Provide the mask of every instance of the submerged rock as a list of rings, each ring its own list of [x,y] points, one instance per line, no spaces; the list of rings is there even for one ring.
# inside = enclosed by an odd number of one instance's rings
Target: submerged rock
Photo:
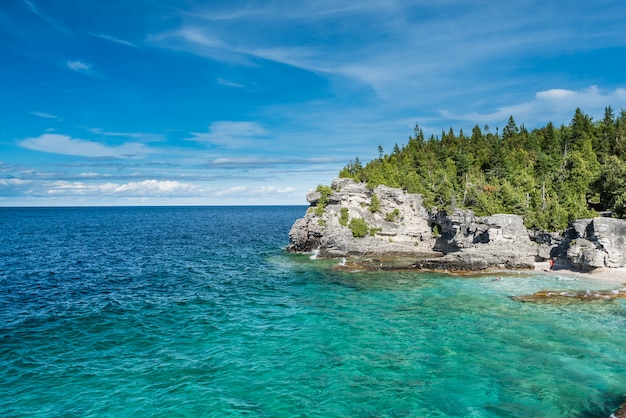
[[[610,415],[610,418],[626,418],[626,402],[623,402],[620,406],[614,413]]]
[[[522,302],[546,303],[553,302],[559,302],[575,300],[582,301],[611,300],[619,298],[626,298],[626,290],[596,291],[540,291],[531,295],[515,296],[510,297],[514,300]]]

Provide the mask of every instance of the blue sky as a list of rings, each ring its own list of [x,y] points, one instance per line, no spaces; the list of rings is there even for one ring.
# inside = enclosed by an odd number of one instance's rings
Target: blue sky
[[[429,136],[451,128],[468,132],[474,126],[504,127],[509,116],[529,128],[569,122],[577,106],[597,120],[609,104],[617,111],[626,107],[626,5],[620,1],[403,1],[305,1],[3,0],[0,4],[0,206],[79,205],[235,205],[306,204],[305,191],[330,182],[344,165],[358,156],[362,161],[377,157],[379,144],[386,151],[406,142],[417,122]]]

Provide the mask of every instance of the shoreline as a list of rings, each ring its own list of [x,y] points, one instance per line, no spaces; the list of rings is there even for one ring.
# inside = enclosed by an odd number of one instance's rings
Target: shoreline
[[[573,279],[579,279],[615,287],[626,287],[626,267],[597,269],[590,272],[583,272],[572,269],[568,265],[557,264],[551,269],[548,261],[538,262],[533,262],[533,268],[529,269],[488,268],[481,270],[463,270],[433,269],[416,267],[412,257],[387,255],[382,257],[343,258],[341,262],[333,266],[334,269],[353,272],[384,270],[392,271],[397,270],[416,270],[436,272],[440,272],[456,276],[478,276],[491,275],[516,276],[520,274],[539,275],[548,275]]]
[[[609,284],[626,286],[626,267],[614,268],[605,268],[599,269],[589,272],[582,272],[571,269],[563,265],[555,264],[554,268],[550,271],[550,265],[548,261],[543,262],[535,262],[533,272],[544,273],[571,278],[578,278],[591,280],[597,282],[603,282]]]

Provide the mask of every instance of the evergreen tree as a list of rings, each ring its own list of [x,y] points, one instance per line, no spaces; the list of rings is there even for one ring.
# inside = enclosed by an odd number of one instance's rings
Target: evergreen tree
[[[363,166],[357,158],[341,170],[340,176],[353,178],[366,183],[372,188],[380,184],[403,188],[409,192],[421,194],[425,206],[448,210],[458,207],[473,209],[477,215],[487,215],[500,212],[524,215],[526,226],[550,230],[564,229],[572,219],[595,216],[593,209],[613,211],[614,216],[626,216],[626,111],[622,110],[616,118],[610,106],[605,109],[604,119],[597,123],[577,108],[569,126],[563,125],[558,129],[550,122],[543,127],[529,131],[522,124],[519,128],[511,115],[501,135],[491,133],[487,125],[482,129],[475,125],[470,136],[465,136],[461,130],[457,136],[452,129],[442,131],[440,139],[432,135],[426,140],[420,126],[415,125],[414,134],[402,148],[395,144],[392,155],[384,155],[380,145],[378,157]]]

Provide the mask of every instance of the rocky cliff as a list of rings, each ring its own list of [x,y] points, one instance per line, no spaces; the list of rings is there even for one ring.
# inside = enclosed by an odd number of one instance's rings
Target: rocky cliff
[[[402,190],[381,186],[371,190],[361,183],[357,183],[350,179],[334,179],[331,186],[333,192],[327,199],[324,206],[320,206],[321,193],[314,191],[308,193],[307,200],[311,205],[304,218],[297,220],[290,231],[290,243],[287,249],[294,252],[305,252],[318,251],[320,257],[340,257],[358,255],[434,255],[433,247],[435,242],[429,223],[429,215],[422,204],[421,197],[415,194],[406,194]],[[363,237],[359,236],[358,224],[367,228]]]
[[[589,271],[599,268],[608,267],[626,267],[626,221],[612,218],[594,218],[574,221],[565,234],[561,244],[555,251],[555,255],[566,259],[576,270]]]
[[[534,261],[555,258],[562,264],[584,271],[607,267],[626,267],[626,221],[608,218],[585,219],[577,221],[562,235],[550,234],[539,231],[528,231],[524,226],[522,216],[501,214],[478,218],[471,210],[456,210],[451,213],[436,211],[429,212],[423,207],[421,195],[404,193],[401,189],[379,186],[372,190],[350,179],[335,179],[326,192],[312,191],[306,195],[311,206],[304,217],[296,221],[290,230],[288,252],[314,252],[324,258],[356,256],[395,255],[416,257],[416,266],[420,268],[454,270],[479,270],[489,268],[532,268]]]
[[[500,214],[484,217],[476,217],[472,211],[466,210],[457,210],[450,214],[443,212],[436,212],[431,215],[431,222],[442,232],[433,249],[444,254],[443,258],[419,262],[420,267],[429,268],[463,270],[479,270],[492,267],[518,269],[533,268],[538,252],[538,246],[530,240],[528,232],[524,226],[522,217],[516,215]]]

